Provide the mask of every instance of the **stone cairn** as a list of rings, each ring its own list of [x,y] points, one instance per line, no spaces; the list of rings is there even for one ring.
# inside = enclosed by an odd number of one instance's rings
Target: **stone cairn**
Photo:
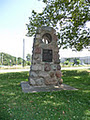
[[[41,27],[37,29],[35,37],[33,43],[32,60],[32,61],[29,74],[29,84],[32,86],[43,86],[58,85],[62,84],[61,73],[61,69],[59,57],[59,51],[57,43],[58,38],[57,37],[56,32],[52,27],[48,27],[44,26],[42,27]]]

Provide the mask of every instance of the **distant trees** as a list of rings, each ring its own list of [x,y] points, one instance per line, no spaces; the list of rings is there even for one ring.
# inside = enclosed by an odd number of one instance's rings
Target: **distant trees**
[[[71,66],[77,65],[80,65],[81,61],[80,62],[79,58],[65,58],[67,59],[63,62],[65,63],[61,63],[64,65]]]
[[[17,64],[20,64],[18,65],[22,64],[22,58],[18,57],[17,60]]]
[[[2,52],[1,54],[0,52],[0,65],[16,65],[16,57],[10,55]]]
[[[1,52],[0,55],[0,65],[11,65],[9,66],[16,65],[21,65],[23,61],[23,59],[20,57],[18,57],[18,58],[10,55],[6,53]],[[30,65],[31,57],[30,53],[29,55],[28,53],[26,58],[28,59],[26,60],[24,60],[25,66],[26,65]]]
[[[29,54],[28,53],[26,57],[27,61],[27,65],[31,65],[32,56]]]

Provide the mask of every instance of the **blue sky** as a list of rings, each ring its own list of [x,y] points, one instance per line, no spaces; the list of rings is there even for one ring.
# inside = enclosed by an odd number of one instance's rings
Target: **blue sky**
[[[40,1],[39,3],[38,0],[0,0],[0,17],[1,15],[0,19],[1,23],[0,21],[0,27],[3,29],[9,28],[11,30],[12,28],[12,30],[20,28],[23,28],[23,24],[25,27],[25,22],[29,21],[28,20],[28,18],[31,14],[31,11],[34,9],[36,9],[39,13],[43,7]]]
[[[27,37],[24,35],[27,33],[26,29],[26,25],[29,21],[28,17],[32,16],[31,15],[31,13],[33,9],[37,11],[37,12],[41,12],[43,8],[45,5],[45,4],[37,0],[0,0],[0,52],[3,52],[8,53],[14,56],[18,57],[22,57],[23,55],[23,39],[25,39],[25,57],[29,52],[31,55],[32,51],[32,48],[33,38]],[[65,55],[64,54],[64,52],[66,56],[66,52],[65,52],[61,50],[61,56]],[[90,23],[89,26],[90,28]],[[70,55],[70,52],[69,53]]]
[[[33,42],[32,38],[29,38],[24,35],[27,33],[26,29],[26,25],[29,21],[28,17],[32,16],[31,15],[31,13],[33,9],[37,11],[37,12],[41,12],[44,6],[45,6],[44,3],[40,2],[37,1],[39,0],[0,0],[0,52],[3,52],[8,53],[15,56],[20,57],[18,56],[22,57],[22,55],[23,38],[25,39],[25,54],[30,53],[31,53],[32,49],[32,42]]]

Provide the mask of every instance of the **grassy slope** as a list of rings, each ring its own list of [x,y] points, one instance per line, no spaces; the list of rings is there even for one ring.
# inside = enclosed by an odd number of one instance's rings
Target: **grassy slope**
[[[79,89],[78,91],[65,91],[51,92],[33,93],[28,93],[26,94],[21,92],[20,82],[23,81],[28,80],[28,72],[14,73],[8,73],[0,74],[0,120],[43,120],[89,120],[90,118],[89,100],[90,92],[90,85],[89,87],[90,76],[89,72],[85,71],[74,70],[72,71],[62,71],[64,76],[63,75],[64,83],[70,85]]]

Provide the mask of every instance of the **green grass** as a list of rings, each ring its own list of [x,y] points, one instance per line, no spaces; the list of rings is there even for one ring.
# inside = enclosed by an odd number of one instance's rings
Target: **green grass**
[[[26,93],[26,94],[21,91],[20,82],[23,81],[27,81],[28,79],[29,74],[28,72],[12,73],[8,73],[0,74],[0,120],[90,120],[90,105],[89,107],[90,101],[89,102],[90,92],[90,88],[89,84],[90,78],[90,74],[88,71],[80,70],[75,70],[71,71],[67,70],[67,71],[64,70],[63,72],[62,70],[64,83],[70,85],[79,89],[78,91],[60,91],[50,92],[32,93]]]

